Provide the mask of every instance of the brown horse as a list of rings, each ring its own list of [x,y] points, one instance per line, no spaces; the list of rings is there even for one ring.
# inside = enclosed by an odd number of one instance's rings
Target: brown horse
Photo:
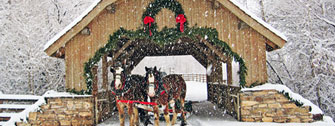
[[[158,104],[153,106],[153,109],[155,121],[155,126],[159,126],[159,114],[158,105],[165,106],[164,112],[163,110],[165,120],[168,126],[175,124],[177,117],[177,113],[181,112],[182,120],[181,125],[186,125],[186,118],[184,112],[184,105],[186,93],[186,84],[183,78],[179,75],[168,75],[163,78],[162,79],[161,72],[158,71],[156,67],[152,68],[149,68],[145,67],[146,71],[146,77],[145,77],[148,87],[147,91],[151,101],[152,102]],[[169,109],[169,104],[172,108],[173,113],[173,117],[172,122],[170,122]],[[181,104],[176,104],[176,103],[180,103]]]
[[[139,126],[139,120],[138,120],[140,112],[140,115],[141,121],[143,121],[145,126],[151,123],[147,114],[143,109],[139,109],[135,107],[134,106],[133,101],[144,101],[147,99],[146,90],[145,78],[143,76],[137,75],[132,75],[128,76],[124,73],[122,68],[120,67],[116,67],[116,69],[111,69],[111,73],[112,72],[114,76],[114,80],[111,85],[112,94],[115,95],[117,103],[116,103],[119,114],[120,126],[124,126],[125,115],[124,108],[125,107],[129,108],[128,109],[128,113],[130,122],[130,126],[136,125]]]

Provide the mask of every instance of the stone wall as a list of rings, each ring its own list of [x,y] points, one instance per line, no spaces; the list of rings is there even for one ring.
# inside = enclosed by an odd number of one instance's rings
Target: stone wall
[[[94,125],[93,101],[92,97],[72,97],[68,98],[64,97],[66,98],[46,98],[46,100],[47,104],[40,106],[41,109],[37,112],[31,112],[29,113],[28,122],[17,122],[16,125],[19,126],[37,126],[41,125],[46,126],[81,126]]]
[[[313,116],[310,112],[310,106],[306,106],[298,107],[295,103],[290,101],[281,93],[275,90],[264,90],[260,91],[250,91],[242,92],[240,95],[241,106],[240,110],[241,114],[241,120],[247,122],[277,122],[281,123],[290,122],[303,122],[301,123],[313,122]]]

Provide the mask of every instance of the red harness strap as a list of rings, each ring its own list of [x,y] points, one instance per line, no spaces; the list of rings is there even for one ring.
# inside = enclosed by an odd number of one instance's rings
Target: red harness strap
[[[117,100],[117,102],[128,103],[138,103],[146,105],[157,105],[157,103],[151,102],[143,102],[139,101],[125,100]]]
[[[166,92],[164,91],[163,91],[159,94],[162,95]]]

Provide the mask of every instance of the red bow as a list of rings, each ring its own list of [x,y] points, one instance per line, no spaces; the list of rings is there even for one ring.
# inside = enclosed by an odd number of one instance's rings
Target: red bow
[[[176,18],[176,22],[179,23],[180,23],[180,31],[183,32],[184,30],[184,24],[186,21],[186,19],[183,14],[179,14]]]
[[[149,22],[149,27],[150,37],[152,34],[150,28],[151,27],[151,23],[155,22],[154,21],[154,19],[152,17],[148,16],[147,15],[144,19],[144,24],[148,24]]]

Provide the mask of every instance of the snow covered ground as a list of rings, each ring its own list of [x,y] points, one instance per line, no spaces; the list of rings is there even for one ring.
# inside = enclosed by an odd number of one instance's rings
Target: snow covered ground
[[[324,117],[324,121],[320,121],[312,123],[266,123],[240,122],[238,121],[224,112],[222,109],[218,109],[217,106],[214,105],[209,102],[201,102],[199,103],[194,103],[193,106],[193,110],[194,110],[190,117],[187,120],[188,126],[333,126],[335,125],[333,121],[328,117]],[[98,125],[99,126],[119,126],[118,114],[116,113],[115,112],[113,117]],[[129,125],[128,116],[126,116],[126,125]],[[165,126],[165,125],[164,121],[160,121],[160,125]],[[180,121],[179,123],[178,121],[176,125],[180,125]],[[153,122],[153,118],[152,117],[151,122]]]
[[[211,103],[207,101],[207,84],[205,83],[196,82],[190,81],[186,81],[187,87],[186,100],[200,102],[198,103],[193,103],[193,113],[187,118],[188,126],[221,126],[225,125],[230,126],[335,126],[335,124],[331,118],[327,116],[324,117],[324,121],[320,121],[312,123],[265,123],[257,122],[259,123],[249,122],[240,122],[224,112],[224,110],[220,109],[216,106]],[[309,101],[303,98],[298,94],[294,93],[284,85],[267,84],[259,86],[252,88],[245,88],[241,91],[257,90],[266,89],[275,89],[279,91],[283,91],[287,92],[295,99],[297,99],[307,105],[312,106],[315,112],[313,113],[322,113],[322,111],[316,106]],[[114,113],[114,116],[100,124],[97,126],[119,126],[118,113]],[[126,117],[126,125],[129,125],[128,115]],[[165,124],[163,120],[159,123],[164,126]],[[178,121],[176,125],[181,124]],[[153,122],[153,117],[150,121]]]
[[[186,81],[186,90],[187,88],[186,95],[186,101],[198,101],[196,102],[203,101],[207,101],[207,84],[205,83],[190,81]]]

